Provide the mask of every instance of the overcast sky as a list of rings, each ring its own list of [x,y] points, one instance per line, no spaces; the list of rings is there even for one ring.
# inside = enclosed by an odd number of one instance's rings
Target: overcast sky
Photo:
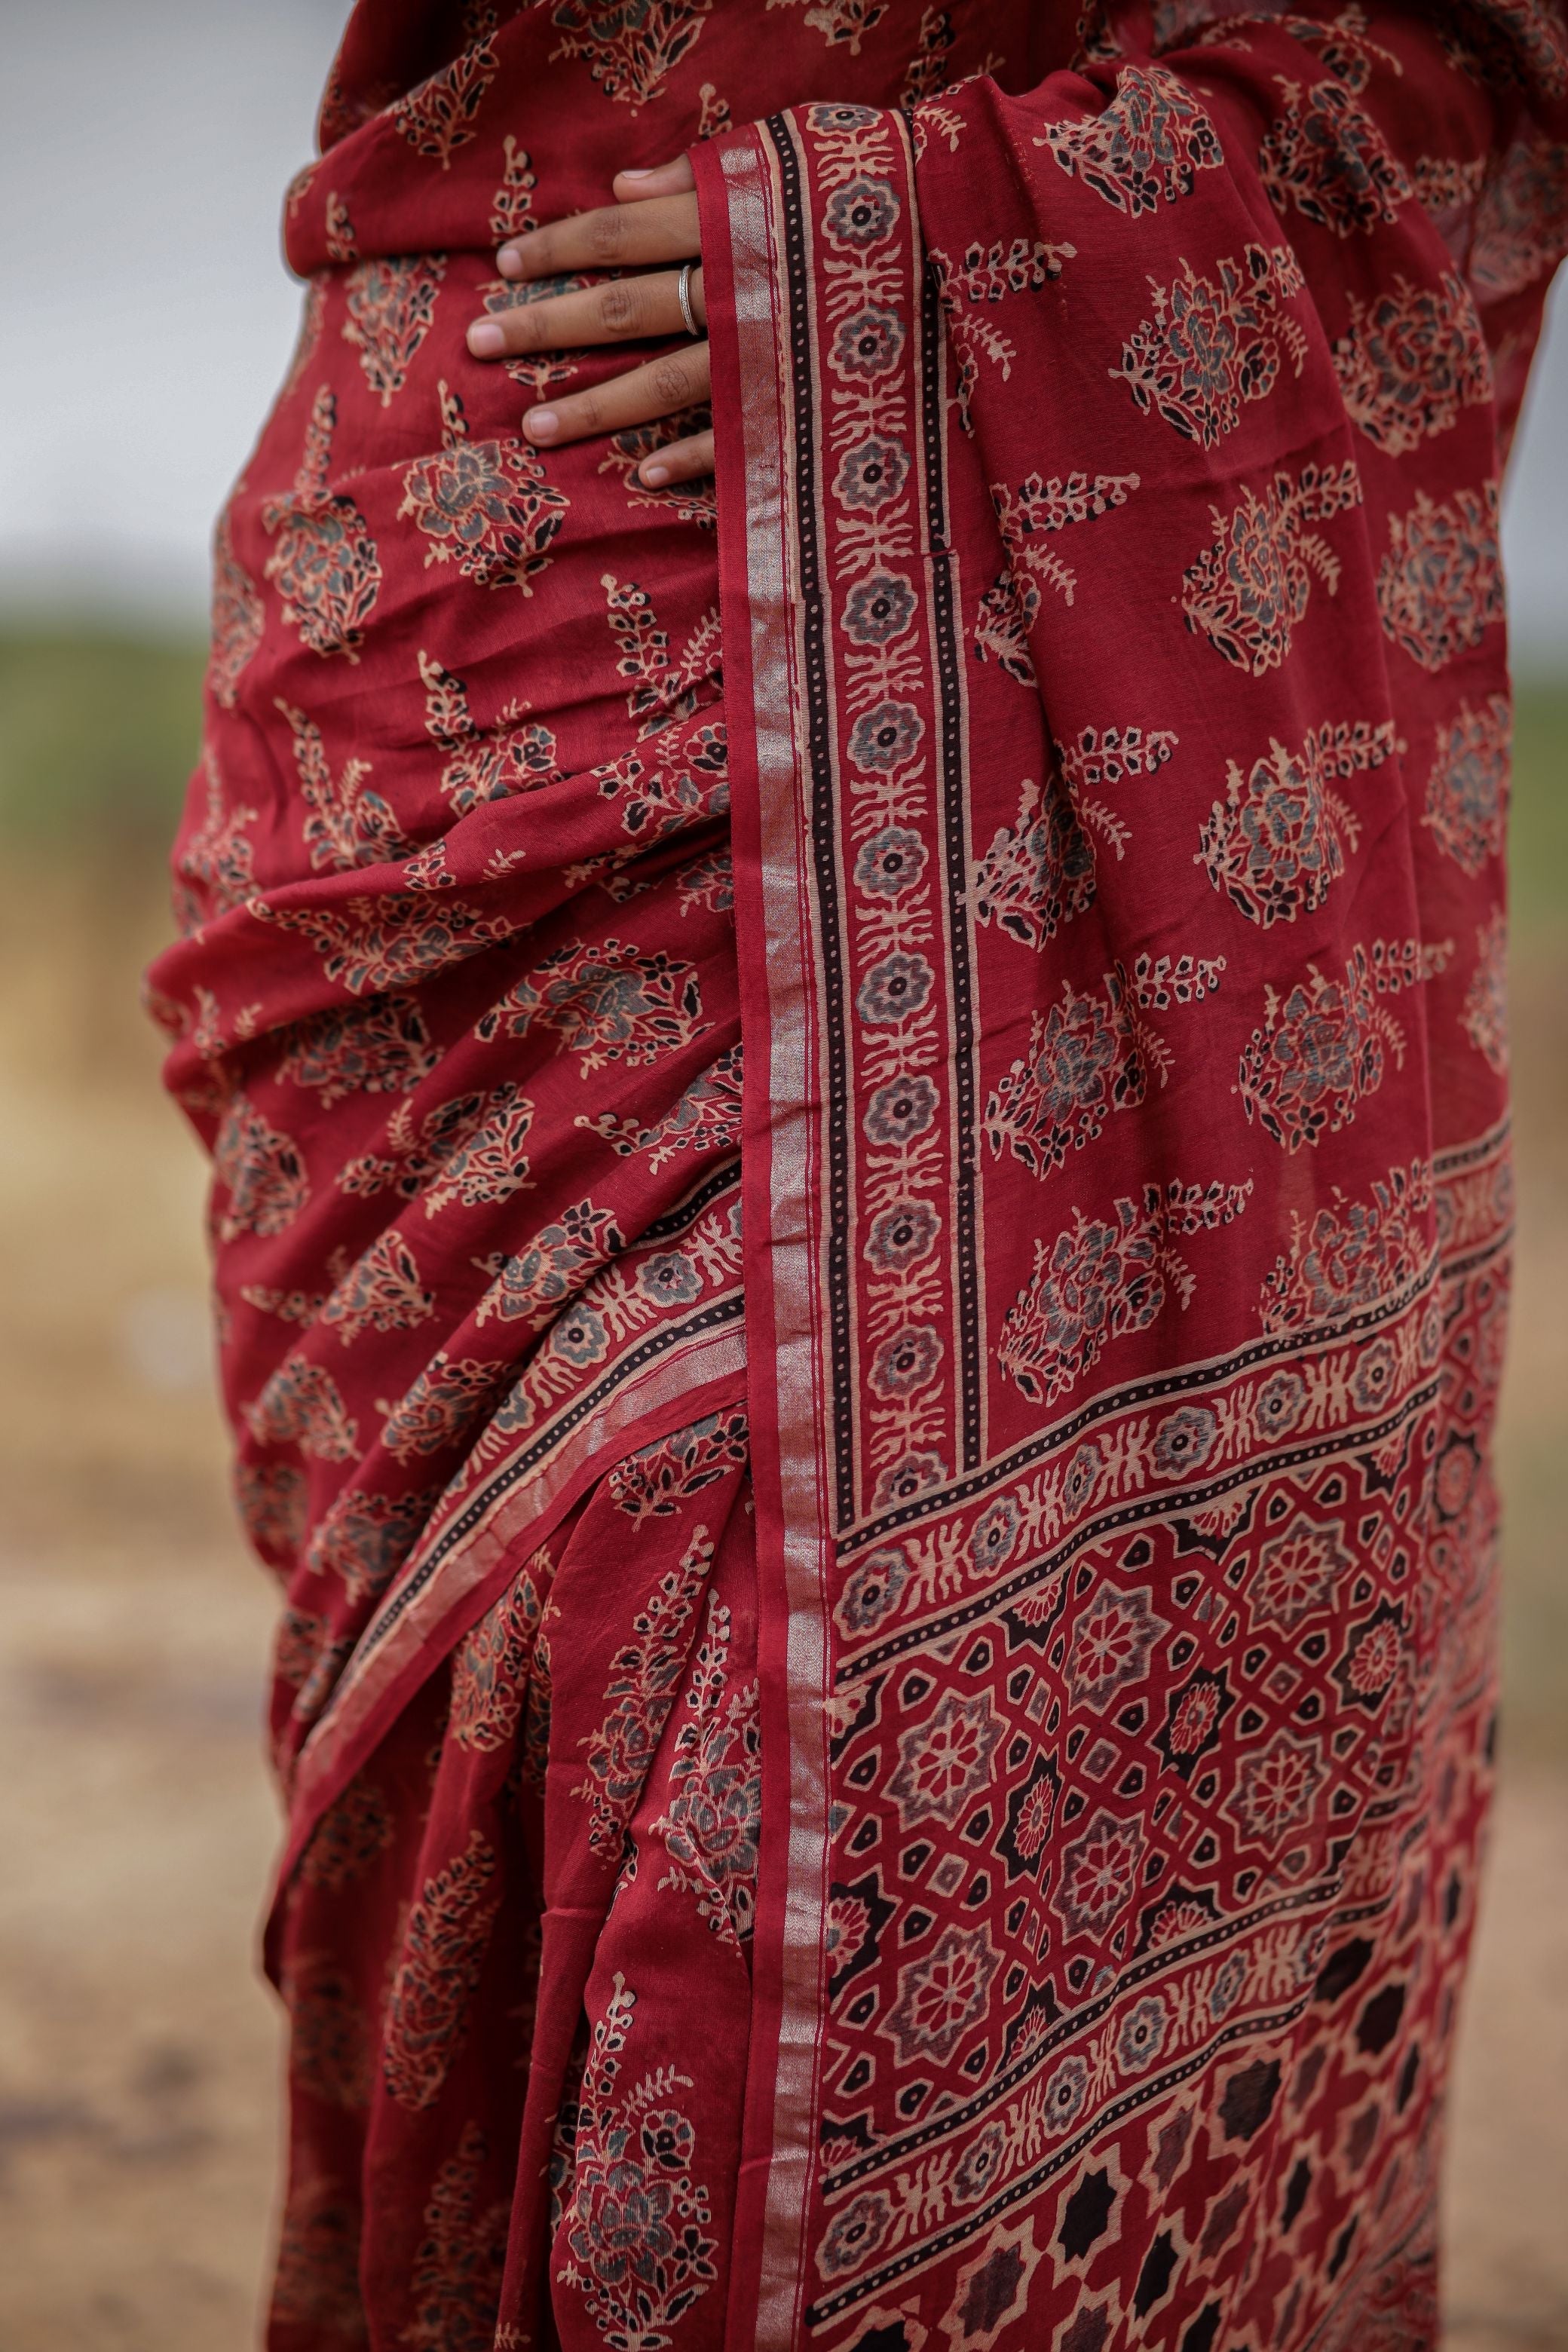
[[[209,527],[280,379],[295,337],[300,296],[279,258],[278,223],[284,186],[310,152],[314,107],[348,0],[0,0],[0,606],[132,610],[161,620],[199,620],[205,605]],[[1556,324],[1542,360],[1504,511],[1517,646],[1526,658],[1568,667],[1568,289],[1559,287]]]

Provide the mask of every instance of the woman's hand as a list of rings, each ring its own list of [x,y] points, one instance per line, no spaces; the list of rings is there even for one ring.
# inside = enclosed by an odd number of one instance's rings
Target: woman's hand
[[[699,207],[689,158],[649,170],[623,172],[613,183],[617,203],[541,227],[500,247],[497,265],[503,278],[521,284],[585,271],[700,261]],[[559,294],[485,316],[469,326],[467,344],[475,359],[490,360],[613,342],[660,339],[688,331],[679,300],[679,268],[649,269],[590,289]],[[663,419],[708,401],[710,386],[709,344],[704,341],[664,355],[587,391],[534,405],[523,415],[523,430],[537,446],[551,446]],[[641,459],[637,475],[647,487],[660,488],[710,475],[714,466],[714,436],[710,429],[664,445]],[[689,278],[689,296],[698,325],[706,324],[700,267]]]

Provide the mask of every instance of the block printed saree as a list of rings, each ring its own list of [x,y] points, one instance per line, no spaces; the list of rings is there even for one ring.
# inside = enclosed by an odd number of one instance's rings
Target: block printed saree
[[[286,1588],[272,1728],[291,1825],[268,1948],[291,2018],[291,2156],[268,2336],[274,2348],[558,2347],[630,2352],[1296,2352],[1435,2346],[1438,2127],[1490,1768],[1496,1504],[1489,1463],[1510,1236],[1502,877],[1510,732],[1497,484],[1568,217],[1568,41],[1535,0],[1235,12],[1217,0],[1088,8],[879,0],[546,0],[515,10],[361,0],[286,230],[309,292],[300,353],[219,530],[207,741],[175,856],[183,934],[153,975],[174,1090],[210,1146],[219,1328],[247,1528]],[[461,340],[473,311],[533,297],[491,275],[495,240],[605,197],[613,170],[695,146],[715,376],[717,491],[647,492],[631,471],[659,427],[540,457],[517,434],[524,397],[617,364],[596,352],[476,369]]]

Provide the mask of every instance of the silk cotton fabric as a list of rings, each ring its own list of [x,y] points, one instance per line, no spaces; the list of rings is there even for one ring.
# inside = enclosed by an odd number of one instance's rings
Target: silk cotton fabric
[[[272,2344],[1100,2352],[1435,2344],[1437,2126],[1489,1773],[1496,1507],[1488,1458],[1505,1311],[1509,1216],[1502,865],[1509,711],[1495,499],[1564,221],[1563,25],[1548,7],[1112,10],[880,5],[679,7],[367,5],[354,14],[286,227],[308,307],[295,366],[220,528],[207,740],[175,860],[185,935],[153,975],[175,1090],[214,1150],[217,1297],[247,1524],[286,1586],[273,1728],[291,1825],[268,1948],[292,2017],[291,2145]],[[681,421],[539,456],[517,434],[525,399],[614,371],[603,352],[475,366],[468,319],[538,295],[493,276],[494,242],[605,196],[613,170],[694,148],[720,439],[718,493],[640,489],[636,458]]]

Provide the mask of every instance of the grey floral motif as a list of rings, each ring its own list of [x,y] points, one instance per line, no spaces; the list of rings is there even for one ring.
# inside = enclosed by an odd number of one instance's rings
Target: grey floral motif
[[[854,870],[856,884],[869,896],[892,899],[901,896],[920,881],[929,858],[921,836],[906,827],[889,824],[868,838],[858,851]]]
[[[927,2055],[940,2063],[947,2061],[964,2032],[985,2013],[990,1987],[1002,1964],[1002,1956],[994,1947],[987,1924],[983,1921],[970,1930],[950,1924],[930,1954],[900,1969],[898,1981],[899,1999],[883,2029],[895,2042],[900,2064]]]
[[[918,609],[914,591],[906,576],[880,571],[856,583],[849,591],[844,606],[843,624],[846,635],[856,644],[882,646],[891,642],[910,628]]]
[[[1144,1100],[1152,1069],[1163,1083],[1169,1068],[1169,1052],[1140,1018],[1121,972],[1107,973],[1104,992],[1079,992],[1064,982],[1062,1002],[1033,1016],[1027,1051],[999,1081],[986,1103],[984,1131],[993,1154],[1009,1150],[1032,1173],[1043,1177],[1062,1166],[1070,1150],[1080,1149],[1099,1136],[1111,1114]]]
[[[839,188],[829,201],[823,222],[828,235],[837,244],[865,250],[886,241],[897,226],[900,210],[899,200],[888,181],[860,174]]]
[[[904,322],[897,311],[868,304],[841,322],[830,350],[830,363],[844,377],[870,379],[887,373],[900,362],[905,338]]]
[[[737,1947],[751,1936],[754,1920],[761,1806],[761,1759],[755,1680],[732,1688],[730,1682],[731,1610],[710,1594],[704,1638],[697,1652],[670,1771],[671,1799],[656,1829],[664,1839],[671,1867],[659,1884],[689,1891],[712,1933]]]
[[[569,2257],[555,2275],[559,2283],[581,2292],[591,2318],[607,2341],[630,2352],[666,2352],[675,2325],[718,2277],[708,2190],[692,2178],[697,2137],[689,2119],[670,2100],[672,2091],[691,2087],[691,2079],[669,2065],[658,2066],[628,2089],[619,2084],[622,2055],[632,2030],[636,1996],[618,1972],[604,2016],[596,2021],[581,2093],[573,2153],[573,2177],[561,2224]]]
[[[1086,1705],[1100,1714],[1121,1691],[1147,1678],[1150,1658],[1158,1641],[1171,1630],[1170,1622],[1154,1612],[1151,1588],[1122,1591],[1109,1588],[1100,1591],[1076,1627],[1067,1665],[1067,1678],[1074,1706]]]
[[[921,1009],[929,999],[935,977],[923,955],[898,952],[883,958],[870,969],[856,995],[856,1006],[862,1023],[874,1027],[895,1026]]]
[[[887,699],[860,716],[850,731],[848,749],[851,761],[862,770],[888,772],[904,765],[917,751],[924,734],[924,723],[911,704]]]
[[[1469,876],[1478,876],[1488,859],[1503,854],[1511,738],[1510,710],[1505,696],[1494,694],[1479,712],[1462,702],[1457,718],[1439,729],[1427,787],[1423,824],[1430,829],[1438,848]]]
[[[1005,1727],[993,1709],[989,1694],[982,1690],[968,1699],[954,1692],[945,1693],[929,1717],[900,1735],[900,1763],[888,1782],[888,1792],[898,1805],[901,1822],[906,1829],[933,1818],[952,1827],[974,1796],[994,1779],[994,1754],[1005,1735]]]
[[[880,436],[873,436],[851,447],[842,458],[835,482],[836,495],[851,510],[873,512],[899,497],[910,471],[910,457],[901,444]]]
[[[1288,1632],[1328,1602],[1338,1581],[1353,1564],[1340,1540],[1342,1531],[1337,1522],[1317,1522],[1299,1511],[1283,1531],[1263,1547],[1247,1595],[1253,1622],[1276,1622]]]
[[[1103,1807],[1095,1812],[1081,1835],[1064,1849],[1056,1904],[1071,1935],[1102,1933],[1134,1897],[1147,1839],[1136,1818],[1118,1819]]]
[[[891,1082],[875,1091],[865,1114],[864,1128],[869,1141],[891,1145],[910,1142],[928,1129],[936,1116],[939,1099],[933,1081],[922,1076]]]
[[[1333,782],[1379,765],[1395,751],[1394,724],[1387,722],[1318,728],[1309,732],[1300,754],[1276,741],[1245,775],[1234,761],[1228,765],[1226,802],[1215,802],[1201,835],[1196,861],[1243,915],[1265,928],[1317,910],[1360,841],[1359,821],[1332,788]]]
[[[909,1561],[901,1549],[879,1548],[857,1562],[849,1575],[833,1614],[842,1632],[852,1637],[870,1633],[895,1611],[910,1575]]]

